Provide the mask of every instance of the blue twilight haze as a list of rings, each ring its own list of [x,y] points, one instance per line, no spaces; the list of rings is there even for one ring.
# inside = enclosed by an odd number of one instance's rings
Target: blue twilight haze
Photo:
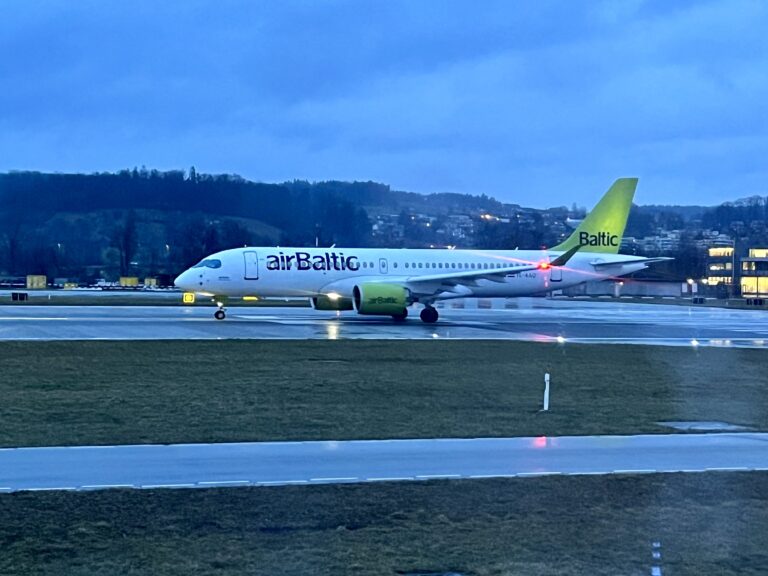
[[[638,203],[712,204],[756,194],[768,195],[768,3],[757,0],[723,0],[706,2],[630,1],[341,1],[49,1],[5,0],[0,6],[0,170],[111,171],[143,165],[160,170],[195,166],[199,172],[235,173],[256,181],[311,180],[374,180],[408,191],[481,193],[529,206],[592,204],[617,176],[639,176]]]

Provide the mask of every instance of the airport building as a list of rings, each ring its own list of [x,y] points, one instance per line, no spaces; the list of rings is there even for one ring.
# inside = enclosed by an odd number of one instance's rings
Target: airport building
[[[717,246],[708,248],[707,271],[706,282],[710,287],[724,286],[729,292],[734,284],[734,276],[735,268],[734,263],[735,251],[733,245],[729,246]]]
[[[768,298],[768,248],[751,248],[747,257],[741,259],[741,272],[740,284],[742,297],[747,298]]]

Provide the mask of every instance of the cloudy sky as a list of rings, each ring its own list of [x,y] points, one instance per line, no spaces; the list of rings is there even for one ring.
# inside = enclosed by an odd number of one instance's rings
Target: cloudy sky
[[[162,170],[195,166],[199,172],[234,173],[262,182],[302,179],[376,180],[408,191],[482,193],[530,206],[591,205],[617,176],[640,176],[637,203],[713,204],[755,194],[768,195],[768,3],[759,0],[683,1],[398,1],[212,1],[4,0],[0,5],[0,170],[111,171],[143,165]]]

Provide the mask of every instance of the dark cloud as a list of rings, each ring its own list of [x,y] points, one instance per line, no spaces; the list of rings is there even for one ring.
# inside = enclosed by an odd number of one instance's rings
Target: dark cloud
[[[639,202],[713,203],[750,194],[768,194],[766,179],[768,76],[768,48],[762,37],[768,23],[768,8],[760,1],[676,2],[351,2],[60,2],[4,1],[0,25],[0,169],[111,170],[142,164],[163,169],[196,165],[200,171],[235,172],[256,180],[311,179],[376,179],[402,189],[426,192],[445,190],[491,194],[505,200],[534,205],[589,203],[618,175],[640,175]]]

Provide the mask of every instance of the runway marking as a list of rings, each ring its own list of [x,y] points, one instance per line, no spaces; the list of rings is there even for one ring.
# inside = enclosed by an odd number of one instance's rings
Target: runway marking
[[[357,477],[321,477],[317,478],[311,478],[309,482],[342,482],[353,481],[357,481],[360,479]]]
[[[308,480],[279,480],[277,481],[261,481],[257,482],[257,485],[283,485],[300,484],[304,484],[308,483]]]
[[[545,476],[558,475],[562,475],[563,473],[559,471],[548,471],[544,472],[522,472],[517,474],[518,477],[532,477]]]
[[[82,489],[99,489],[120,488],[132,488],[136,487],[132,484],[103,484],[101,485],[84,485],[79,488]]]
[[[435,475],[417,475],[416,478],[421,479],[444,479],[457,478],[461,478],[461,475],[457,474],[437,474]]]
[[[237,485],[248,484],[252,483],[248,480],[230,480],[232,481],[224,480],[219,481],[204,481],[198,482],[198,485],[204,485],[208,486],[219,485]]]
[[[650,469],[626,469],[622,470],[615,470],[611,473],[616,474],[641,474],[656,473],[658,470]]]
[[[25,488],[21,490],[26,491],[37,492],[40,491],[73,491],[77,489],[74,487],[36,487],[34,488]]]
[[[143,489],[151,489],[174,488],[191,488],[195,487],[195,484],[187,483],[183,483],[181,484],[159,484],[151,485],[153,484],[145,485],[140,486]]]
[[[717,467],[713,468],[706,468],[706,471],[747,471],[751,470],[747,467]]]
[[[365,479],[369,482],[388,481],[400,481],[413,480],[413,477],[373,477]]]
[[[10,487],[0,487],[0,491],[6,491],[4,492],[12,491],[14,490]]]

